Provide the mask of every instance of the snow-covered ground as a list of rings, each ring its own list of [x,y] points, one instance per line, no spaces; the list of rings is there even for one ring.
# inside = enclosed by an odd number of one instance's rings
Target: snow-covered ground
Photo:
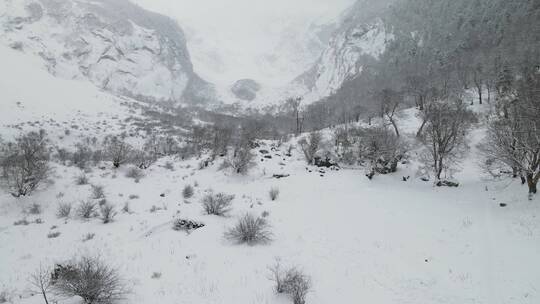
[[[0,289],[8,292],[13,303],[41,303],[41,297],[28,292],[28,275],[40,265],[50,265],[83,254],[97,255],[119,268],[131,291],[124,303],[290,303],[289,298],[275,295],[267,267],[279,259],[286,265],[298,265],[312,278],[313,288],[306,298],[309,304],[344,303],[506,303],[538,303],[540,299],[540,272],[535,261],[540,253],[540,203],[537,196],[533,201],[527,201],[526,190],[516,181],[494,181],[484,178],[478,166],[479,159],[474,148],[464,162],[465,170],[455,176],[461,183],[460,188],[438,188],[415,177],[414,161],[403,167],[394,175],[378,176],[370,182],[361,170],[320,171],[306,167],[299,150],[294,150],[291,157],[286,156],[288,143],[271,151],[272,160],[258,153],[257,164],[247,176],[237,176],[218,169],[220,161],[203,170],[198,169],[199,160],[162,159],[148,170],[138,183],[125,176],[128,166],[115,170],[108,164],[103,168],[93,168],[88,174],[90,183],[105,186],[106,199],[120,212],[113,223],[103,224],[98,218],[83,220],[73,215],[68,219],[58,219],[55,215],[58,203],[72,203],[74,208],[90,196],[90,185],[76,186],[74,178],[82,173],[77,168],[54,165],[53,183],[26,198],[16,199],[4,193],[0,194]],[[235,223],[236,218],[247,212],[259,215],[267,211],[274,241],[266,245],[251,246],[234,244],[224,239],[223,232]],[[204,215],[200,201],[208,189],[235,195],[232,212],[226,217]],[[204,222],[206,226],[189,234],[171,230],[172,220],[179,217]],[[416,123],[411,109],[403,114],[402,127],[413,131]],[[182,188],[187,184],[196,185],[195,197],[187,200],[182,199]],[[38,215],[31,215],[24,212],[33,203],[41,204],[43,211]],[[267,193],[272,186],[280,189],[280,197],[272,202]],[[482,129],[471,135],[472,147],[482,136]],[[274,173],[287,173],[289,177],[279,179],[271,178]],[[30,224],[15,226],[13,222],[27,218]],[[270,150],[273,143],[265,142],[260,149]],[[61,232],[57,238],[47,238],[51,231]],[[127,202],[132,213],[119,211]],[[174,164],[174,170],[165,168],[166,161]],[[95,234],[92,240],[82,241],[89,233]],[[403,183],[402,176],[412,176],[409,181]],[[161,273],[161,277],[152,279],[153,273]]]
[[[289,298],[275,295],[268,268],[279,258],[284,265],[298,265],[312,278],[313,288],[306,298],[309,304],[358,303],[531,304],[540,303],[540,272],[537,261],[540,251],[540,203],[538,195],[531,201],[527,200],[526,189],[515,180],[494,181],[483,175],[476,145],[485,134],[480,123],[470,136],[471,151],[462,163],[462,170],[454,176],[461,182],[460,188],[438,188],[417,178],[415,160],[400,167],[398,173],[367,180],[363,170],[320,171],[306,166],[300,151],[294,149],[291,157],[287,156],[288,143],[271,150],[272,142],[265,142],[257,150],[256,166],[245,177],[218,170],[221,160],[200,171],[199,160],[162,159],[147,170],[139,182],[125,176],[129,165],[116,170],[107,162],[86,172],[91,184],[104,186],[107,201],[115,206],[118,214],[112,223],[104,224],[97,218],[82,220],[75,215],[76,206],[90,197],[91,185],[77,186],[74,179],[82,173],[78,168],[55,164],[49,183],[30,196],[18,199],[0,192],[0,294],[5,293],[10,302],[23,304],[42,303],[42,298],[29,292],[28,276],[40,265],[53,265],[84,254],[97,255],[118,268],[131,291],[124,303],[204,303],[273,304],[290,303]],[[3,68],[0,72],[0,136],[9,138],[23,130],[47,128],[55,145],[75,142],[82,136],[94,135],[100,137],[126,130],[125,118],[140,115],[127,105],[135,101],[116,98],[88,83],[55,78],[47,72],[39,59],[5,47],[0,47]],[[267,212],[274,240],[269,244],[253,246],[232,244],[222,234],[247,212],[257,215]],[[209,189],[235,195],[231,213],[226,217],[204,215],[200,201]],[[206,226],[189,234],[171,230],[172,222],[177,217],[204,222]],[[404,134],[413,134],[419,125],[413,108],[401,113],[398,123]],[[72,203],[74,209],[70,219],[58,219],[55,214],[59,203]],[[187,184],[196,185],[195,197],[186,200],[182,199],[182,189]],[[274,186],[280,190],[279,199],[271,202],[268,192]],[[35,203],[41,206],[41,214],[28,214],[28,208]],[[263,158],[260,149],[270,150],[272,159]],[[291,174],[281,179],[272,178],[275,173]],[[79,303],[71,299],[58,299],[60,303]],[[47,238],[50,232],[60,232],[57,238]],[[474,111],[481,113],[486,110],[477,104]],[[29,225],[13,225],[25,218]],[[120,211],[128,202],[130,213]],[[88,234],[95,234],[92,239],[83,241]],[[411,175],[407,183],[401,179]],[[167,168],[170,161],[174,169]]]

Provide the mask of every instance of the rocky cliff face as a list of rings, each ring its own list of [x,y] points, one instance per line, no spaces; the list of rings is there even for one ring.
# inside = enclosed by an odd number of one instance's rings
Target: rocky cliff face
[[[350,77],[362,72],[363,63],[367,60],[377,60],[381,54],[385,52],[387,43],[395,37],[386,27],[383,19],[378,17],[386,6],[385,1],[380,4],[366,8],[365,1],[359,1],[343,15],[339,27],[335,32],[333,37],[319,59],[313,67],[298,77],[294,83],[303,87],[305,91],[305,99],[308,103],[328,96],[341,87],[344,81]]]
[[[43,58],[50,73],[62,78],[87,79],[104,90],[142,100],[174,104],[207,102],[213,99],[212,87],[195,74],[186,45],[185,37],[180,27],[171,19],[145,10],[125,0],[3,0],[4,12],[0,17],[0,41],[24,52],[36,54]]]

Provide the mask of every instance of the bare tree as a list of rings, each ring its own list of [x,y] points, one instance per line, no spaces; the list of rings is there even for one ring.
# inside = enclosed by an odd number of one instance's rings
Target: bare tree
[[[302,97],[294,97],[296,98],[291,98],[287,99],[285,103],[295,122],[295,129],[294,131],[296,135],[302,133],[303,120],[304,119],[300,117],[300,108],[302,101]]]
[[[384,89],[379,93],[379,97],[381,101],[381,116],[389,122],[393,128],[397,137],[401,137],[397,123],[397,119],[398,113],[401,103],[401,98],[402,98],[401,94],[393,90],[389,89]]]
[[[38,132],[30,132],[17,138],[14,143],[6,143],[2,148],[4,155],[0,161],[2,168],[2,178],[7,185],[10,192],[14,197],[18,197],[28,195],[38,187],[42,181],[46,179],[49,171],[49,167],[48,163],[49,159],[48,140],[45,131],[42,130]]]
[[[492,120],[488,129],[487,140],[482,148],[487,158],[487,164],[491,167],[498,167],[502,165],[510,169],[514,177],[521,176],[523,183],[527,183],[530,195],[537,193],[537,185],[540,178],[540,123],[539,119],[540,115],[540,73],[528,71],[522,72],[522,77],[516,85],[516,89],[507,91],[500,96],[499,102],[505,104],[500,107],[505,110]]]
[[[440,102],[434,103],[427,119],[426,129],[423,135],[422,139],[427,151],[425,160],[427,164],[433,171],[437,180],[441,180],[442,173],[450,169],[458,160],[466,146],[466,137],[471,124],[474,120],[474,114],[468,110],[464,104],[460,101],[454,102]]]
[[[45,304],[49,304],[47,293],[51,290],[52,286],[51,277],[51,271],[45,268],[44,269],[41,264],[38,269],[30,276],[29,282],[31,286],[31,291],[41,294],[44,300]]]
[[[383,127],[360,130],[358,145],[359,156],[362,161],[368,161],[368,171],[366,175],[371,180],[376,173],[385,174],[396,172],[399,162],[405,154],[405,146],[396,135],[391,132],[388,128],[383,126]]]
[[[129,160],[130,155],[132,148],[124,139],[117,136],[108,136],[105,140],[106,152],[109,157],[113,163],[113,167],[117,168]]]

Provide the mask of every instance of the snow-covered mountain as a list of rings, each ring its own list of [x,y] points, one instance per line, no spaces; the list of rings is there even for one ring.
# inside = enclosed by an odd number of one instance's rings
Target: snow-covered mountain
[[[116,94],[132,97],[141,100],[176,104],[180,102],[193,103],[212,100],[212,87],[204,81],[194,72],[183,31],[172,19],[143,9],[125,0],[4,0],[0,5],[0,42],[24,52],[39,55],[44,61],[50,73],[58,77],[70,79],[88,79],[98,87]]]
[[[303,87],[306,102],[312,102],[328,96],[341,87],[345,80],[362,72],[363,65],[366,60],[376,60],[386,49],[387,43],[394,38],[393,34],[389,31],[380,14],[386,7],[388,1],[382,1],[378,4],[367,7],[366,1],[359,1],[342,15],[339,27],[334,33],[333,37],[317,62],[307,71],[294,80],[293,85]]]
[[[230,0],[225,2],[212,0],[130,0],[145,8],[163,14],[175,19],[185,30],[188,48],[192,57],[195,72],[203,78],[215,85],[219,100],[228,103],[238,103],[245,106],[255,106],[282,101],[296,91],[298,85],[290,86],[292,81],[315,64],[328,43],[338,25],[338,18],[345,8],[349,7],[354,1],[350,0],[277,0],[273,1],[259,0]],[[255,98],[248,101],[241,99],[232,92],[237,81],[247,79],[258,83],[261,88],[256,93]]]

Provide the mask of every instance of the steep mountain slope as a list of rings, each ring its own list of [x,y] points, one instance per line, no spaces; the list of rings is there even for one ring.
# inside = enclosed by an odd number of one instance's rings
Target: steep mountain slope
[[[392,0],[376,2],[361,0],[357,2],[342,15],[340,24],[333,37],[319,59],[313,67],[294,80],[293,85],[299,86],[303,88],[306,102],[312,102],[328,96],[340,88],[346,79],[361,73],[364,62],[378,58],[386,49],[387,45],[394,37],[381,17]]]
[[[51,136],[62,136],[62,142],[65,143],[68,131],[73,139],[79,135],[93,136],[104,132],[119,133],[121,129],[126,130],[126,124],[122,127],[122,121],[129,117],[138,115],[138,111],[133,108],[138,102],[125,98],[112,96],[111,94],[98,90],[95,86],[87,82],[72,80],[60,79],[48,73],[39,57],[22,53],[0,45],[0,57],[2,61],[2,69],[0,69],[0,124],[1,136],[5,139],[17,134],[22,130],[45,128]]]
[[[0,17],[0,40],[15,49],[39,55],[45,60],[49,72],[60,77],[70,79],[88,79],[98,87],[108,91],[142,100],[171,103],[207,101],[212,98],[211,87],[194,73],[184,35],[180,27],[169,18],[147,11],[124,0],[6,0],[1,4],[3,13]]]

